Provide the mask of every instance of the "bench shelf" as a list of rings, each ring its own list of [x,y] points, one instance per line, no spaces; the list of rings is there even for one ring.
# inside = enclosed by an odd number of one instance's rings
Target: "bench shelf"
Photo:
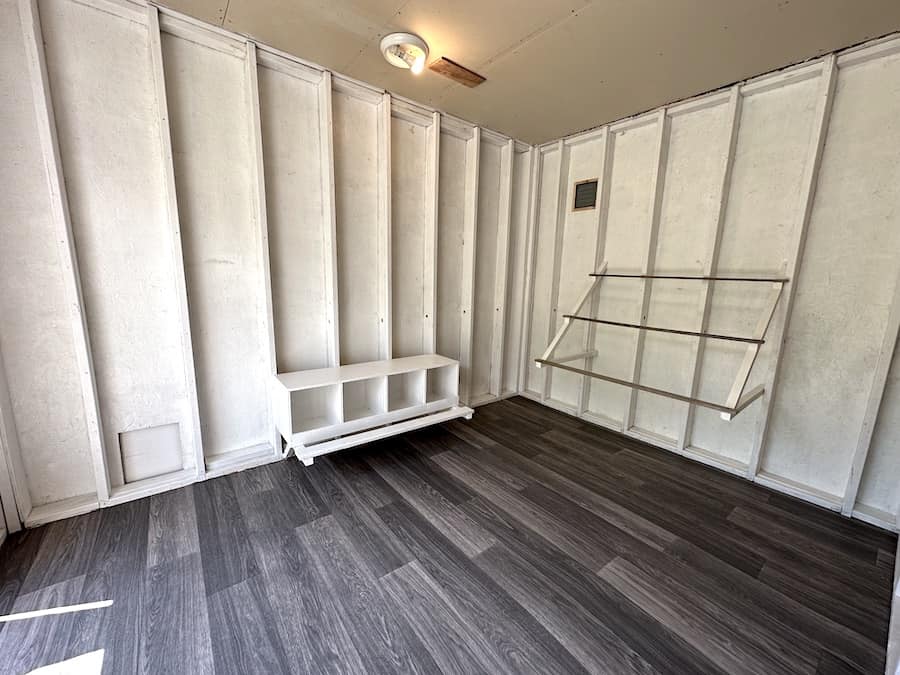
[[[276,425],[285,442],[285,453],[292,450],[305,464],[310,464],[315,456],[460,417],[472,418],[473,409],[458,404],[459,363],[455,360],[431,354],[274,375],[272,386],[273,407]]]

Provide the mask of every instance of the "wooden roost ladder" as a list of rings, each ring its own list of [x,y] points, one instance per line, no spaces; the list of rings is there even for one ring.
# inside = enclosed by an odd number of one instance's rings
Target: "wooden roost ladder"
[[[535,359],[536,367],[549,366],[669,398],[719,411],[723,419],[730,420],[763,394],[765,390],[761,384],[745,392],[749,376],[765,337],[785,285],[790,279],[777,277],[726,277],[678,275],[625,274],[606,272],[607,266],[605,261],[598,271],[589,275],[592,280],[580,298],[572,313],[564,315],[561,327],[540,358]],[[571,366],[565,363],[585,357],[584,353],[552,359],[553,353],[568,332],[574,320],[644,331],[659,332],[693,337],[743,343],[747,345],[745,356],[737,372],[727,400],[722,404],[656,388]],[[587,301],[596,292],[604,278],[640,279],[647,280],[690,280],[708,283],[717,281],[732,282],[767,283],[773,286],[768,300],[767,309],[760,318],[751,336],[736,336],[647,325],[643,323],[637,324],[600,319],[580,314]]]

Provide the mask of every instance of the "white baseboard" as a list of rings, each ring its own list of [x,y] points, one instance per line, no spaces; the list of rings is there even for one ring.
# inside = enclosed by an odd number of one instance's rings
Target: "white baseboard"
[[[54,521],[68,518],[90,512],[101,508],[96,494],[88,494],[74,497],[34,507],[25,519],[25,526],[29,528],[36,527]]]
[[[252,468],[279,461],[284,458],[279,454],[277,456],[270,443],[265,443],[209,457],[206,461],[206,478],[211,478]]]
[[[857,503],[852,512],[852,517],[876,526],[880,528],[896,532],[900,531],[894,514],[863,504]]]
[[[805,485],[777,475],[764,472],[760,472],[754,477],[754,482],[774,490],[812,503],[827,509],[840,512],[842,505],[842,501],[840,497],[817,489],[811,486]]]

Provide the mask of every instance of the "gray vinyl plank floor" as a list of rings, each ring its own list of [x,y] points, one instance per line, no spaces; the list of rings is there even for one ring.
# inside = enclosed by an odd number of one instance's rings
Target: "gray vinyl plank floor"
[[[75,658],[101,658],[106,673],[883,673],[897,537],[518,398],[480,407],[471,421],[456,421],[318,459],[311,468],[291,459],[12,535],[0,551],[0,615],[106,600],[107,607],[0,624],[0,673],[22,673]]]

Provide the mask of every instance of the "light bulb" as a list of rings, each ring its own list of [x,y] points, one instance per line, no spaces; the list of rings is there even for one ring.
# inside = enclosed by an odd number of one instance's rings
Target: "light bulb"
[[[381,42],[380,47],[385,59],[393,66],[410,69],[412,73],[417,75],[423,72],[428,55],[428,46],[420,37],[409,33],[394,33],[384,37]]]

